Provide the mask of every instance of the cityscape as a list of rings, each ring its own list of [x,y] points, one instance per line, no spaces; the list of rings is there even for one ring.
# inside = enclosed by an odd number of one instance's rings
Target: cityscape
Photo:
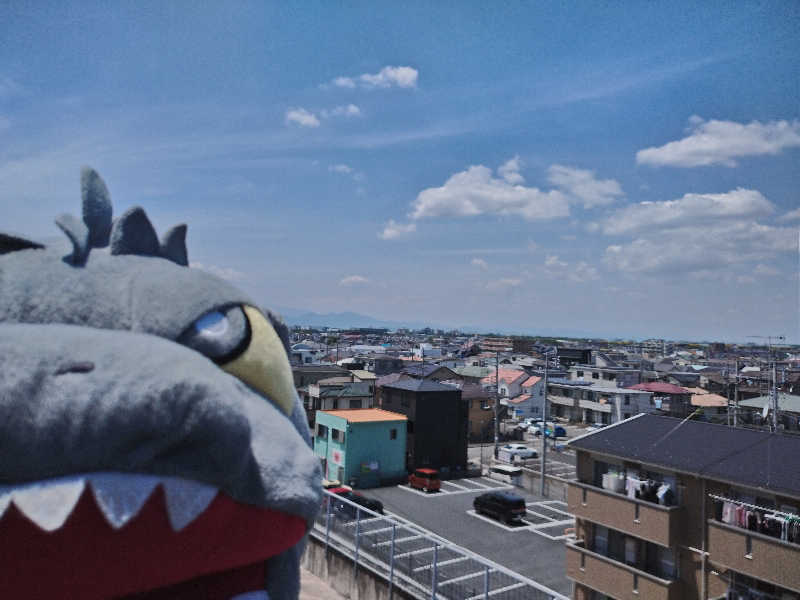
[[[0,16],[0,587],[1,600],[800,600],[800,3],[796,0],[447,2],[372,2],[3,0]]]

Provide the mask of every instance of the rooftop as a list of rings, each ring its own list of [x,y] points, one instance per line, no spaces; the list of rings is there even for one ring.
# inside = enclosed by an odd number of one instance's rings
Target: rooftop
[[[405,379],[389,383],[383,386],[385,388],[390,388],[418,392],[461,392],[456,387],[442,384],[432,380],[418,379]]]
[[[692,474],[758,489],[800,497],[800,471],[795,460],[786,459],[800,454],[800,436],[789,435],[731,427],[692,420],[683,421],[671,417],[643,414],[574,439],[568,443],[576,448]]]
[[[653,382],[649,383],[642,383],[631,386],[627,389],[654,392],[654,393],[671,394],[689,394],[690,392],[685,388],[673,384],[662,382]]]
[[[371,408],[369,409],[354,409],[324,410],[319,412],[321,412],[347,420],[349,422],[370,422],[393,421],[407,421],[407,416],[377,408]]]
[[[796,413],[800,413],[800,396],[779,392],[778,395],[778,407],[779,411],[783,411]],[[762,396],[758,397],[739,401],[739,407],[753,408],[761,410],[770,400],[769,396]]]

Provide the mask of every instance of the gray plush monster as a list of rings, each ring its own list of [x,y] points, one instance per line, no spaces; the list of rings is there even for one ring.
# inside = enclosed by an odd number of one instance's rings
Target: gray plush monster
[[[239,598],[296,598],[299,590],[299,560],[307,531],[320,505],[320,466],[310,449],[305,414],[293,387],[285,326],[225,281],[188,266],[184,225],[171,229],[160,242],[142,208],[132,208],[114,221],[106,185],[92,169],[82,170],[83,220],[65,214],[55,221],[68,237],[56,248],[0,233],[0,598],[108,598],[112,597],[218,599]]]

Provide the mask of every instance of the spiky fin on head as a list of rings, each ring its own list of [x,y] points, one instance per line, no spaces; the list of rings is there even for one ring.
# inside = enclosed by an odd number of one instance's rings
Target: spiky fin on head
[[[160,243],[154,228],[143,209],[137,206],[130,209],[116,220],[112,222],[112,206],[107,186],[103,180],[95,170],[89,167],[83,167],[81,171],[81,186],[83,222],[68,214],[57,217],[56,223],[69,238],[73,246],[73,252],[64,259],[76,266],[84,265],[91,249],[109,246],[111,255],[134,255],[159,257],[167,259],[181,266],[189,266],[185,242],[186,225],[182,224],[171,228]]]

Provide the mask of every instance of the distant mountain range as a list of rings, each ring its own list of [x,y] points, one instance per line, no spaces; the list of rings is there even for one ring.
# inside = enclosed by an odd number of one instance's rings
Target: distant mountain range
[[[285,307],[274,308],[290,326],[329,327],[339,329],[375,327],[373,328],[386,328],[392,330],[400,328],[415,329],[421,329],[426,328],[450,330],[455,327],[440,324],[418,321],[395,321],[382,319],[349,311],[333,313],[317,313],[312,311]],[[546,327],[535,329],[531,328],[513,331],[506,328],[491,329],[484,327],[465,326],[455,328],[460,331],[481,334],[493,332],[504,335],[533,335],[553,337],[572,337],[579,338],[597,336],[586,332],[567,329],[558,329]]]

